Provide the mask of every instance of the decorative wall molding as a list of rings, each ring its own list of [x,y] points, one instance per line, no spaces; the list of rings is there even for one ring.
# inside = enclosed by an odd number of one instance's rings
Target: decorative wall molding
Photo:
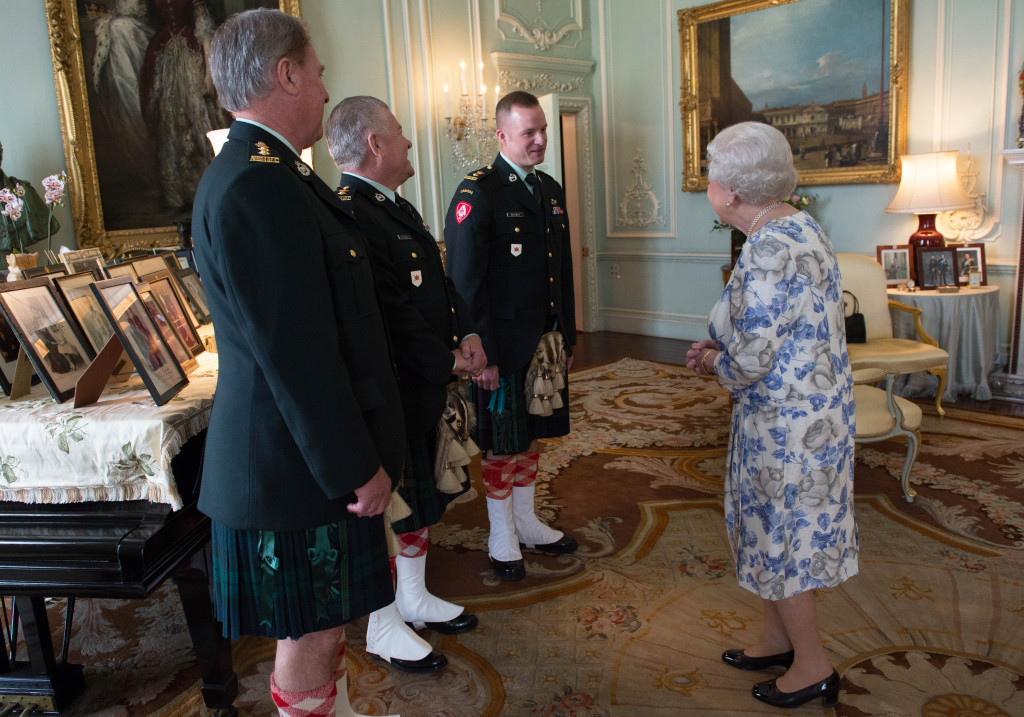
[[[531,44],[540,51],[546,51],[556,45],[563,43],[566,47],[575,48],[582,37],[582,0],[495,0],[496,27],[504,40],[511,42],[522,42]]]
[[[959,180],[967,195],[975,202],[975,206],[969,209],[939,213],[937,223],[942,234],[951,242],[964,243],[983,241],[998,223],[998,217],[988,213],[988,201],[986,193],[979,191],[979,163],[971,156],[969,148],[966,155],[958,168]]]
[[[633,176],[633,181],[618,204],[617,225],[632,227],[660,226],[666,224],[666,216],[660,212],[661,202],[646,178],[646,161],[641,147],[637,146],[634,155],[633,164],[630,170]]]
[[[537,94],[557,93],[562,94],[590,94],[584,90],[584,84],[593,71],[594,63],[590,61],[575,60],[494,52],[490,54],[499,75],[502,90],[522,90]]]

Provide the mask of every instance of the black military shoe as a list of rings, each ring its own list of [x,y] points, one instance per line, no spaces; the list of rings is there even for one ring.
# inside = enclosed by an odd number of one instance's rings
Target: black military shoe
[[[450,620],[442,622],[426,622],[425,626],[441,634],[460,634],[469,632],[476,628],[479,621],[475,614],[464,612]]]
[[[578,543],[575,538],[567,534],[563,534],[561,538],[555,542],[544,544],[539,544],[532,546],[534,549],[551,554],[567,554],[574,553],[578,548]],[[520,548],[531,547],[520,542]]]
[[[525,565],[522,559],[510,561],[501,561],[491,557],[490,561],[495,572],[500,579],[507,581],[519,581],[525,578]]]
[[[432,674],[444,669],[448,664],[447,658],[442,654],[432,650],[428,655],[419,660],[405,660],[397,658],[391,658],[390,664],[399,669],[408,672],[418,674]]]

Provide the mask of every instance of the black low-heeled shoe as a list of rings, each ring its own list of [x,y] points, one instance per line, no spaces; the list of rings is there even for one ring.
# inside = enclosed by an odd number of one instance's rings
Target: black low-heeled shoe
[[[775,679],[756,683],[752,689],[752,695],[759,700],[773,706],[783,708],[795,708],[819,697],[823,698],[825,706],[834,707],[838,702],[840,687],[840,677],[834,669],[832,674],[823,680],[793,692],[783,692],[778,689]]]
[[[438,672],[444,669],[448,664],[447,658],[442,654],[432,650],[427,656],[418,660],[406,660],[392,657],[390,661],[391,665],[403,671],[415,674],[430,674]]]
[[[788,668],[793,664],[794,650],[773,655],[756,657],[746,655],[744,649],[730,649],[723,652],[721,658],[723,662],[732,667],[744,670],[760,670],[776,666]]]
[[[567,554],[574,553],[578,548],[578,541],[572,536],[564,534],[560,539],[551,543],[531,545],[520,543],[520,548],[532,548],[550,554]]]
[[[519,581],[525,578],[525,565],[522,559],[510,561],[501,561],[491,557],[490,560],[493,569],[497,576],[503,580],[510,581]]]
[[[442,622],[425,622],[425,626],[441,634],[460,634],[469,632],[476,628],[479,621],[475,614],[464,612],[450,620]]]

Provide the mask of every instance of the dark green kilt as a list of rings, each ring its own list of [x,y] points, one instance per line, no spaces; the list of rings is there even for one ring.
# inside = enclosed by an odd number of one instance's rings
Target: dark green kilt
[[[501,377],[501,387],[495,392],[487,391],[471,383],[469,397],[476,407],[477,426],[474,438],[482,451],[493,450],[496,455],[509,455],[526,452],[533,440],[567,435],[570,429],[569,414],[569,395],[568,386],[560,391],[564,407],[553,411],[551,416],[543,417],[527,413],[528,405],[524,390],[525,381],[529,366],[511,375]],[[503,400],[495,400],[491,411],[492,394],[503,393]]]
[[[410,437],[407,444],[407,455],[399,493],[411,509],[412,515],[391,525],[396,534],[408,533],[437,524],[451,501],[469,490],[470,484],[467,476],[459,493],[444,493],[437,490],[433,464],[436,455],[437,441],[437,430],[433,429],[421,436]]]
[[[235,641],[242,635],[250,635],[296,639],[305,634],[337,627],[386,606],[395,600],[382,516],[360,518],[354,517],[324,526],[296,531],[268,531],[232,529],[212,520],[211,544],[213,565],[212,582],[216,617],[222,623],[224,636]]]

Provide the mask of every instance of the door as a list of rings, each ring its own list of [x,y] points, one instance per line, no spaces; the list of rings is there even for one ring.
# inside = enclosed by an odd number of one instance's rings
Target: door
[[[545,155],[545,161],[536,166],[540,169],[553,177],[564,187],[562,167],[562,149],[559,117],[558,94],[548,94],[537,97],[548,123],[547,138],[548,143]]]

